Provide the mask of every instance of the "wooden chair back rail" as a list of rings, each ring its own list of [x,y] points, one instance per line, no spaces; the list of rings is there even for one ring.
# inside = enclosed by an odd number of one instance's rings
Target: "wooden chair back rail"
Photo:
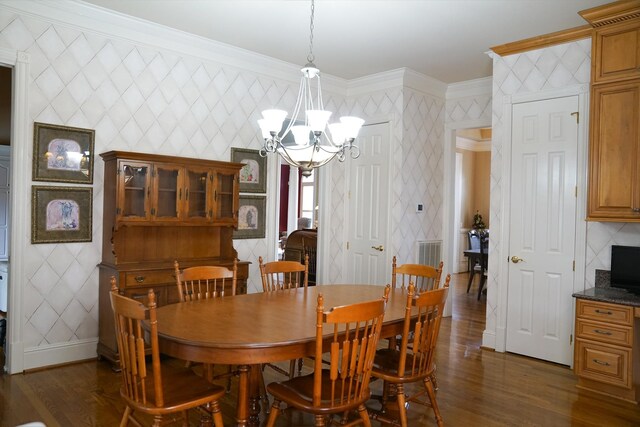
[[[232,271],[225,267],[217,266],[199,266],[186,268],[180,271],[179,264],[176,259],[174,266],[179,297],[181,302],[221,297],[225,296],[225,286],[231,284],[231,295],[236,295],[237,260],[234,260]]]
[[[308,287],[309,258],[306,254],[304,264],[294,261],[277,261],[264,263],[262,257],[259,257],[259,266],[261,273],[262,283],[264,292],[269,292],[286,289],[291,289],[301,287]]]
[[[394,289],[397,285],[399,275],[400,277],[400,286],[403,288],[409,287],[409,283],[413,283],[416,289],[420,292],[439,288],[443,266],[442,260],[437,268],[431,266],[419,264],[405,264],[398,266],[396,257],[394,255],[392,266],[392,282],[391,284]]]

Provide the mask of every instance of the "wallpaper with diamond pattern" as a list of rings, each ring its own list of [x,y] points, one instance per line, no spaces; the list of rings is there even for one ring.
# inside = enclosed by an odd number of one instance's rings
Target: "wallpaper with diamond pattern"
[[[3,12],[0,17],[0,47],[30,53],[29,115],[30,120],[96,129],[95,153],[113,150],[135,151],[228,160],[231,147],[259,148],[259,142],[255,122],[262,109],[275,105],[294,105],[298,86],[232,67],[101,36],[62,25],[53,25],[33,17]],[[325,92],[325,105],[337,115],[358,114],[364,117],[393,117],[394,157],[392,233],[394,250],[402,259],[413,259],[415,239],[441,239],[442,133],[444,118],[444,100],[412,90],[396,88],[347,99]],[[29,245],[25,248],[24,307],[24,347],[29,348],[97,337],[98,264],[101,260],[103,163],[98,159],[95,163],[94,186],[93,239],[92,243]],[[343,231],[345,183],[345,165],[331,166],[331,199],[330,281],[339,281],[344,275]],[[251,261],[249,293],[261,289],[256,259],[267,252],[267,243],[264,238],[234,241],[239,258]],[[417,217],[412,208],[418,199],[426,204],[426,214]],[[274,219],[267,212],[267,222]]]
[[[590,71],[591,39],[579,41],[504,57],[495,56],[493,63],[493,134],[491,168],[491,208],[490,218],[492,226],[489,251],[492,255],[489,260],[487,314],[487,331],[496,331],[496,303],[497,289],[501,283],[497,266],[498,261],[503,255],[499,253],[501,220],[500,211],[502,192],[502,161],[509,161],[502,158],[502,134],[507,131],[502,121],[503,97],[509,95],[534,92],[590,82]],[[590,222],[587,227],[586,268],[585,276],[587,288],[594,285],[595,269],[610,269],[610,248],[612,244],[640,245],[640,224],[602,223]]]

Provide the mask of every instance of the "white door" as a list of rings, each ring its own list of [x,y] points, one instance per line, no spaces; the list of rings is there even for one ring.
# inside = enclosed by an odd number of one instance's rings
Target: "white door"
[[[347,277],[350,283],[367,284],[387,284],[390,280],[390,261],[387,257],[388,237],[389,187],[390,138],[389,122],[365,126],[361,129],[357,144],[360,149],[360,158],[351,161],[349,168],[348,220],[346,265]]]
[[[578,126],[574,113],[578,111],[578,97],[574,96],[513,105],[511,200],[510,220],[507,322],[506,350],[512,352],[569,366],[572,357],[570,337],[573,317],[572,302],[575,250],[577,155]]]

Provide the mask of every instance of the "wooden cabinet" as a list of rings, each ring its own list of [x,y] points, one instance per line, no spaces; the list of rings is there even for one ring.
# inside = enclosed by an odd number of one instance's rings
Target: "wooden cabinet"
[[[617,397],[634,403],[640,400],[640,388],[638,384],[639,369],[638,364],[638,348],[637,338],[634,338],[634,311],[633,307],[609,303],[578,299],[576,305],[576,321],[575,325],[576,339],[574,354],[574,369],[579,378],[578,387]]]
[[[101,155],[105,162],[104,177],[103,240],[102,262],[99,266],[99,332],[98,355],[116,363],[118,358],[109,294],[111,276],[115,277],[122,294],[145,302],[150,288],[154,290],[159,306],[179,301],[173,265],[174,260],[178,260],[182,268],[200,265],[221,265],[230,267],[238,256],[233,246],[233,231],[236,226],[239,197],[238,176],[243,164],[137,153],[112,151]],[[237,293],[246,293],[249,262],[241,260],[238,264]]]
[[[593,26],[592,37],[592,54],[588,198],[587,219],[594,221],[640,222],[640,0],[631,0],[616,2],[579,12]]]

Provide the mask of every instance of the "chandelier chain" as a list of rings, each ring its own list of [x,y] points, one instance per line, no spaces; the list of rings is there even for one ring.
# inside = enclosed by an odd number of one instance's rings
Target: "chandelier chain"
[[[309,53],[309,54],[307,58],[308,62],[313,63],[314,59],[315,59],[313,53],[313,39],[314,21],[315,9],[314,0],[312,0],[311,3],[310,27]]]

